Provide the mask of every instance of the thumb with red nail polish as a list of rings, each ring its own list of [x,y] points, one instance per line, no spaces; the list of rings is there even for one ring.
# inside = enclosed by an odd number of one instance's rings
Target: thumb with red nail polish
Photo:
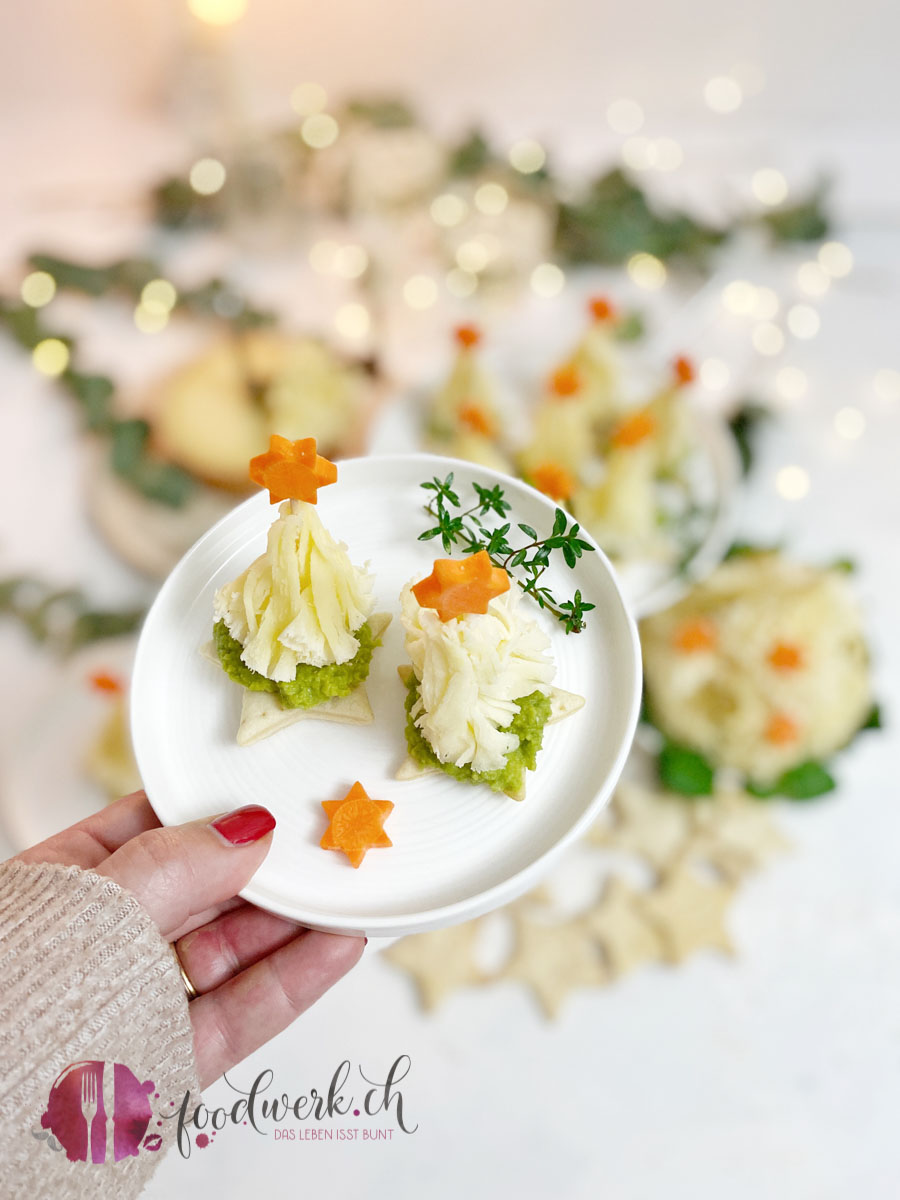
[[[130,891],[148,911],[165,936],[169,936],[195,916],[237,895],[248,883],[268,853],[276,823],[274,816],[264,807],[252,803],[214,817],[182,825],[152,829],[130,839],[96,869]]]

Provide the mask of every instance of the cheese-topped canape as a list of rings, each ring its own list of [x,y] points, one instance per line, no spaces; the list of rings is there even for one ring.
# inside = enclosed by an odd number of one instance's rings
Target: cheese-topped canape
[[[535,769],[545,725],[578,710],[584,699],[551,687],[556,668],[549,653],[550,641],[539,625],[520,611],[518,592],[511,589],[507,571],[494,566],[484,549],[462,560],[436,559],[431,576],[405,587],[401,594],[401,619],[406,632],[405,645],[413,667],[399,669],[408,689],[406,734],[409,756],[398,777],[410,778],[424,770],[439,769],[466,782],[482,783],[515,799],[525,798],[525,771]]]
[[[581,339],[573,351],[569,363],[579,374],[582,381],[585,399],[593,417],[599,421],[614,415],[621,407],[622,366],[615,342],[615,330],[619,320],[619,314],[614,304],[605,296],[593,296],[588,303],[589,322]]]
[[[481,332],[475,325],[461,325],[454,330],[457,351],[451,370],[445,382],[433,398],[428,419],[428,430],[431,437],[440,442],[445,442],[465,431],[478,433],[493,441],[499,436],[500,422],[495,399],[495,386],[481,362],[478,348],[481,342]]]
[[[532,439],[519,456],[519,466],[526,478],[531,479],[535,470],[551,462],[576,477],[585,462],[594,452],[594,420],[580,371],[570,364],[553,373],[535,412]]]
[[[691,427],[691,415],[685,390],[695,379],[694,367],[690,360],[683,356],[675,359],[672,364],[669,379],[649,403],[644,411],[653,425],[650,439],[654,447],[657,473],[664,476],[675,473],[692,446]]]
[[[315,439],[308,438],[293,442],[274,434],[267,452],[250,460],[250,479],[268,489],[271,502],[280,504],[279,513],[269,530],[266,551],[234,580],[219,588],[214,600],[214,642],[216,655],[226,673],[244,688],[244,703],[238,740],[243,745],[265,737],[302,716],[315,716],[355,723],[371,722],[372,714],[364,688],[373,650],[391,619],[384,614],[373,614],[372,578],[365,568],[354,566],[343,543],[336,541],[324,526],[315,508],[318,488],[337,482],[337,466],[316,453]]]

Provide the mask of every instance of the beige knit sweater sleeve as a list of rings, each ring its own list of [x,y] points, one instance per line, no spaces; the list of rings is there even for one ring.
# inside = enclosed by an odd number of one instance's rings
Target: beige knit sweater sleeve
[[[129,1200],[139,1194],[175,1138],[176,1120],[163,1118],[178,1112],[187,1090],[198,1103],[200,1094],[194,1061],[191,1025],[183,985],[167,943],[133,894],[93,871],[55,864],[26,864],[14,859],[0,864],[0,1194],[4,1199],[44,1197]],[[87,1162],[88,1120],[94,1107]]]

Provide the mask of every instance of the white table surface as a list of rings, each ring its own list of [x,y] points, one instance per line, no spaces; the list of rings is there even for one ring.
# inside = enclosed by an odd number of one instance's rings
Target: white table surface
[[[159,1168],[147,1197],[327,1195],[331,1198],[501,1196],[643,1200],[659,1197],[819,1200],[894,1198],[900,1177],[900,872],[897,868],[900,816],[891,766],[896,760],[900,640],[897,632],[900,409],[877,399],[871,381],[878,367],[900,367],[896,314],[900,288],[900,234],[848,232],[858,269],[820,304],[823,326],[815,341],[791,344],[779,361],[805,368],[812,386],[764,437],[762,457],[747,493],[741,526],[750,537],[785,540],[794,551],[824,561],[846,553],[860,561],[858,583],[872,632],[879,691],[889,728],[860,739],[838,762],[839,792],[812,805],[778,806],[777,817],[795,848],[749,882],[735,902],[731,925],[738,961],[701,954],[680,969],[647,968],[613,987],[572,995],[557,1023],[545,1023],[530,996],[511,983],[455,994],[433,1016],[420,1013],[409,981],[380,957],[373,941],[359,967],[298,1023],[230,1074],[245,1089],[260,1070],[272,1067],[279,1094],[323,1090],[343,1058],[375,1079],[402,1053],[412,1058],[403,1090],[407,1119],[419,1129],[381,1142],[276,1141],[243,1128],[229,1128],[186,1162],[172,1154]],[[3,339],[0,343],[0,438],[5,458],[0,480],[0,573],[25,569],[64,582],[83,581],[98,599],[123,604],[150,591],[99,542],[82,513],[80,476],[85,465],[72,404],[32,371],[26,357]],[[9,756],[53,681],[56,665],[7,623],[0,625],[4,683],[0,708],[0,756]],[[774,474],[785,463],[809,470],[811,491],[798,503],[775,495]],[[868,427],[860,441],[844,442],[833,433],[833,415],[849,403],[865,412]],[[54,486],[21,502],[23,475],[38,459]],[[233,1095],[222,1081],[204,1097],[212,1107]]]

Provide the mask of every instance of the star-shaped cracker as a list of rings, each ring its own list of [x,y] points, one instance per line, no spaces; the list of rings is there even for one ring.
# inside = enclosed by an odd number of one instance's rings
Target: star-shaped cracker
[[[733,954],[733,946],[724,924],[724,916],[736,890],[729,884],[704,882],[688,867],[678,867],[659,886],[635,896],[635,907],[656,930],[661,940],[666,959],[674,963],[681,962],[697,949],[714,948]]]
[[[707,861],[726,878],[735,882],[762,865],[771,857],[786,850],[790,845],[772,821],[768,806],[742,792],[719,792],[710,800],[694,802],[693,809],[696,831],[685,852],[685,859]]]
[[[482,550],[461,560],[435,559],[432,574],[411,587],[420,606],[435,609],[443,622],[467,613],[486,614],[490,600],[506,592],[510,585],[508,573],[503,569],[493,566],[487,551]]]
[[[250,479],[268,490],[271,504],[290,499],[317,503],[317,489],[337,481],[337,466],[316,453],[316,438],[305,438],[293,442],[277,434],[271,436],[269,450],[251,459],[249,471]]]
[[[546,1015],[552,1018],[557,1014],[567,994],[576,987],[598,985],[608,982],[609,977],[601,963],[591,934],[581,921],[545,924],[532,920],[517,912],[515,916],[516,930],[516,946],[499,979],[516,979],[528,985],[534,993]]]
[[[405,937],[389,946],[384,952],[384,957],[408,972],[414,979],[423,1007],[430,1011],[450,992],[459,987],[486,982],[486,975],[477,964],[474,947],[480,923],[478,920]]]
[[[612,806],[616,819],[612,825],[605,821],[591,828],[587,837],[592,843],[633,853],[646,859],[658,870],[667,866],[676,859],[687,843],[692,831],[692,812],[690,804],[671,794],[656,792],[628,782],[620,784],[613,800]]]
[[[343,851],[356,869],[360,866],[368,849],[379,847],[389,847],[393,844],[383,829],[384,822],[394,807],[392,802],[371,799],[357,780],[342,800],[322,802],[322,806],[331,821],[320,842],[322,848]]]
[[[601,944],[607,961],[614,975],[622,975],[644,962],[662,960],[663,946],[658,932],[636,907],[636,900],[640,895],[623,880],[614,876],[609,879],[599,902],[584,915],[585,925]]]

